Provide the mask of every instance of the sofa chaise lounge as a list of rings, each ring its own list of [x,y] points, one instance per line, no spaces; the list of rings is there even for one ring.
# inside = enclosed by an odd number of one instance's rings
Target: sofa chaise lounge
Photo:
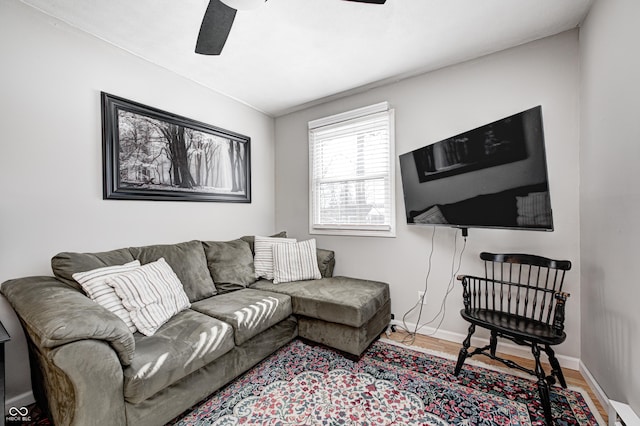
[[[120,249],[99,253],[60,253],[51,260],[54,277],[28,277],[6,281],[0,290],[13,307],[27,335],[34,393],[57,425],[161,425],[172,419],[237,377],[298,336],[339,350],[357,357],[384,331],[390,320],[390,301],[388,285],[381,282],[333,276],[334,251],[313,248],[320,275],[314,279],[284,282],[255,278],[254,255],[256,237],[243,237],[236,240],[223,242],[201,241]],[[86,295],[74,274],[135,263],[151,265],[164,259],[181,283],[189,305],[171,317],[151,335],[132,330],[124,320]]]

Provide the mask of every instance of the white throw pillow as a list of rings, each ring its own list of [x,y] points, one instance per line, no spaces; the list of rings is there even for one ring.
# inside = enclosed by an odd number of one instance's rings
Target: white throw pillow
[[[156,261],[141,266],[130,272],[110,277],[107,283],[114,288],[117,294],[122,300],[123,305],[129,312],[133,322],[141,333],[148,336],[152,335],[166,322],[177,313],[190,307],[189,300],[179,279],[163,257]]]
[[[131,332],[135,332],[136,328],[130,316],[129,312],[123,305],[121,300],[118,296],[115,291],[107,282],[108,278],[116,275],[134,270],[140,267],[140,262],[137,260],[122,265],[118,265],[99,268],[90,271],[74,273],[72,276],[81,286],[85,292],[91,299],[116,315],[125,323]]]
[[[296,242],[296,239],[286,238],[255,236],[254,249],[254,265],[256,278],[265,278],[271,280],[274,278],[273,252],[273,246],[277,244],[291,244]]]
[[[317,262],[316,243],[314,238],[309,240],[291,244],[277,244],[273,246],[274,274],[273,283],[279,283],[304,280],[318,279],[322,278]]]

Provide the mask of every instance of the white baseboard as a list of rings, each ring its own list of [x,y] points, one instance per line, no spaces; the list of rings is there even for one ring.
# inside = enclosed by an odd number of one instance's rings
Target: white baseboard
[[[444,340],[461,344],[466,337],[466,334],[457,333],[444,330],[437,330],[431,327],[422,326],[418,332],[420,334],[425,335]],[[531,351],[527,348],[509,343],[499,342],[497,347],[499,352],[510,355],[518,356],[524,358],[533,358]],[[580,362],[579,358],[556,354],[556,357],[562,367],[574,370],[579,370]],[[485,338],[472,337],[472,346],[477,347],[485,346],[489,344],[489,340]],[[416,324],[407,322],[406,325],[410,330],[415,330]],[[402,322],[397,320],[392,320],[392,325],[402,326]]]
[[[617,421],[617,417],[621,418],[626,426],[640,426],[640,416],[633,411],[630,406],[616,401],[610,400],[604,391],[599,385],[587,367],[580,360],[580,366],[579,370],[582,375],[595,394],[601,404],[608,414],[609,418],[609,425],[612,426],[621,424]]]
[[[9,409],[12,407],[20,408],[25,407],[36,402],[32,391],[28,391],[19,395],[6,399],[5,404],[5,415],[7,414]]]
[[[603,390],[600,386],[596,381],[594,377],[581,360],[579,366],[579,371],[582,375],[587,383],[593,391],[600,403],[607,412],[610,412],[611,406],[610,408],[609,399]]]
[[[626,426],[640,426],[640,417],[633,411],[629,405],[616,401],[610,400],[609,419],[609,426],[618,426],[623,424]]]

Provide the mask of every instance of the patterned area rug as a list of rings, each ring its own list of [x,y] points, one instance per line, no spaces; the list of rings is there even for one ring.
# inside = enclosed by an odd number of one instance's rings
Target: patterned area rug
[[[242,376],[170,424],[175,425],[429,425],[544,425],[543,415],[535,382],[529,379],[469,364],[465,364],[459,377],[452,376],[454,361],[380,341],[375,342],[357,363],[332,350],[295,340]],[[597,425],[598,421],[581,392],[554,387],[551,394],[553,414],[558,425]]]

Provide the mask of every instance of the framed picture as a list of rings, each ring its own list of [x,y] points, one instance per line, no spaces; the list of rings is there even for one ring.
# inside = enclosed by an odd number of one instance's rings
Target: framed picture
[[[111,95],[103,92],[101,96],[103,141],[103,199],[239,202],[251,203],[250,148],[250,138],[233,132]]]

